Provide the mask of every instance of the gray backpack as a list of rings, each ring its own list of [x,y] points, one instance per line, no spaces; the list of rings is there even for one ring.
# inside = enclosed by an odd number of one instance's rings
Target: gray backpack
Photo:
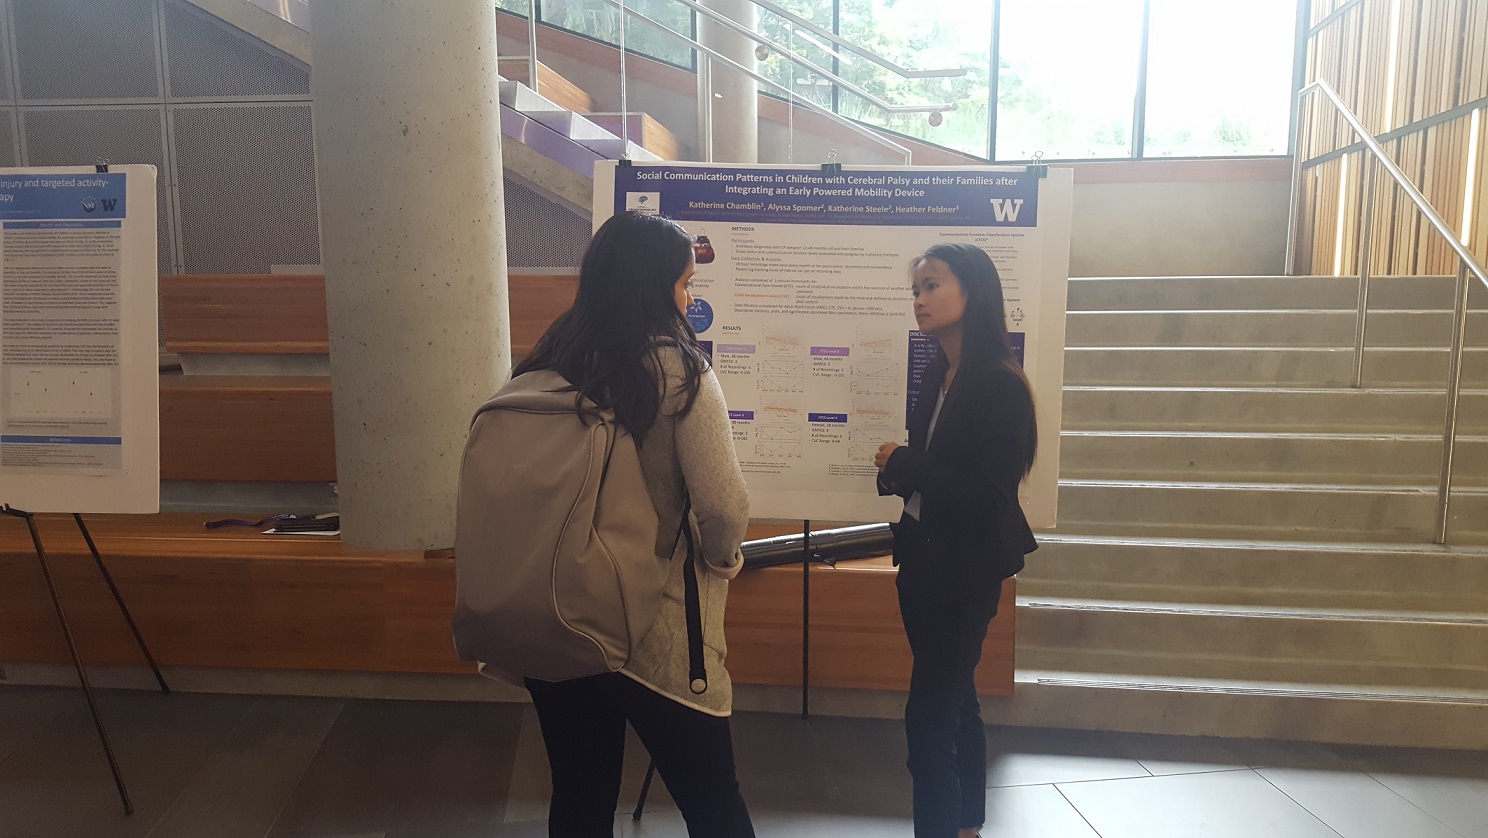
[[[461,659],[482,662],[507,674],[558,682],[622,669],[656,620],[672,554],[657,555],[658,519],[647,491],[634,439],[615,422],[612,412],[594,409],[581,416],[571,384],[554,371],[534,371],[515,377],[477,411],[464,452],[459,487],[455,553],[457,594],[452,633]],[[694,692],[707,688],[702,669],[701,619],[697,601],[689,502],[677,538],[687,537],[687,617]]]

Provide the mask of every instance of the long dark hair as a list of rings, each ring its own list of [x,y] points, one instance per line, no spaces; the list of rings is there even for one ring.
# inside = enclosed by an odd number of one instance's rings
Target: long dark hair
[[[528,356],[515,366],[513,376],[536,370],[555,370],[572,384],[580,400],[587,399],[604,409],[613,409],[617,423],[640,440],[654,424],[660,411],[662,396],[660,347],[669,341],[681,349],[685,398],[681,412],[685,414],[693,405],[707,360],[696,344],[695,333],[675,302],[675,285],[693,259],[692,238],[679,225],[665,217],[627,212],[613,216],[598,229],[588,247],[580,269],[578,291],[574,305],[551,325]]]
[[[966,304],[962,322],[962,369],[977,371],[1002,367],[1016,374],[1028,390],[1031,402],[1033,395],[1027,377],[1012,350],[1006,325],[1005,305],[1001,280],[994,264],[984,250],[973,245],[958,243],[942,243],[931,247],[915,260],[912,267],[917,268],[930,258],[944,261],[960,283],[966,295]],[[1038,444],[1036,411],[1031,411],[1029,420],[1025,475],[1032,467]],[[942,351],[938,360],[942,366],[949,364]]]

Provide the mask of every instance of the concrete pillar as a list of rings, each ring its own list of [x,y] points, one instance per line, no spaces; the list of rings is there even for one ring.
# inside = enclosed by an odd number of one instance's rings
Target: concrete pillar
[[[473,410],[498,387],[510,364],[502,167],[494,8],[489,0],[314,0],[312,25],[314,122],[323,265],[326,272],[340,508],[345,542],[372,549],[427,549],[453,546],[458,468]]]
[[[758,125],[758,82],[730,67],[714,62],[711,77],[714,96],[711,106],[714,161],[730,163],[758,163],[759,130]],[[757,71],[756,43],[704,16],[698,15],[699,41],[745,67]],[[757,7],[748,0],[701,0],[703,4],[757,32]]]

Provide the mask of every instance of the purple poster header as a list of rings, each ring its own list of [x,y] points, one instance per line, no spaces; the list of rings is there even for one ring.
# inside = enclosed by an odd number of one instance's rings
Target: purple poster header
[[[636,210],[661,213],[679,221],[813,224],[1031,228],[1037,225],[1038,180],[1019,170],[950,170],[848,171],[830,176],[819,169],[787,168],[730,168],[668,165],[634,166],[616,168],[615,211]]]

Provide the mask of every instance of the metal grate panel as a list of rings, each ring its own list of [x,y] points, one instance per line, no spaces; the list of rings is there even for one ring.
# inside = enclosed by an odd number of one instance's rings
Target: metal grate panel
[[[9,17],[4,12],[4,4],[0,2],[0,100],[7,102],[13,102],[16,97],[11,70],[11,42],[9,36]]]
[[[101,102],[111,99],[162,99],[152,0],[11,0],[14,24],[21,97],[26,100],[63,100]]]
[[[164,110],[162,106],[129,107],[121,106],[110,108],[21,108],[21,118],[26,147],[26,166],[68,166],[93,165],[99,156],[119,164],[134,163],[155,165],[159,171],[157,182],[157,225],[159,244],[160,272],[168,272],[172,266],[169,214],[167,201],[168,173],[165,163],[163,126]]]
[[[275,104],[172,106],[177,187],[184,266],[187,273],[268,273],[273,264],[318,264],[320,260],[311,111],[310,104]]]
[[[590,219],[573,212],[508,177],[505,181],[505,215],[507,230],[507,259],[509,267],[520,268],[579,267],[592,233]]]
[[[309,71],[295,63],[270,52],[253,41],[230,30],[203,15],[176,2],[167,2],[165,6],[165,28],[168,57],[170,94],[172,98],[203,98],[309,96]]]
[[[15,134],[12,108],[0,108],[0,167],[13,167],[18,165],[19,159]]]

